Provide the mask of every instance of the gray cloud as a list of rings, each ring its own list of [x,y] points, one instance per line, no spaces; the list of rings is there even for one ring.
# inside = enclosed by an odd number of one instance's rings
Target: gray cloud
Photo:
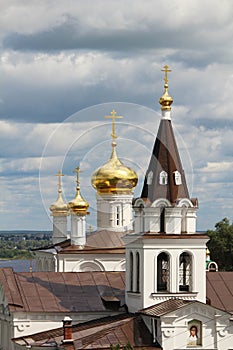
[[[82,180],[84,197],[95,204],[94,191],[90,186],[91,171],[108,159],[108,148],[101,148],[101,142],[108,142],[108,124],[104,125],[103,116],[113,108],[125,116],[124,124],[118,124],[119,140],[119,153],[121,158],[134,164],[142,179],[149,156],[160,118],[160,114],[138,106],[137,112],[133,102],[159,111],[158,100],[163,90],[163,75],[160,69],[167,63],[174,70],[169,78],[169,90],[174,99],[172,110],[172,120],[184,165],[193,195],[199,197],[200,208],[198,220],[198,229],[209,228],[224,216],[232,216],[232,185],[231,181],[233,126],[232,110],[233,76],[232,66],[233,52],[232,44],[233,30],[232,23],[233,7],[229,0],[195,0],[154,1],[128,0],[111,1],[73,0],[69,1],[45,0],[29,2],[11,0],[1,4],[0,23],[0,73],[3,88],[0,93],[0,143],[1,149],[0,174],[3,187],[0,205],[1,221],[6,229],[13,229],[12,222],[11,204],[15,203],[15,223],[23,228],[51,228],[51,224],[44,212],[56,197],[56,182],[52,175],[63,165],[67,176],[64,180],[64,190],[68,200],[74,195],[75,182],[71,172],[80,160],[86,170]],[[137,144],[129,148],[124,142],[127,138],[145,143],[146,149]],[[41,202],[38,181],[39,169],[45,199],[45,208]],[[123,107],[115,102],[99,106],[93,105],[111,101],[130,102]],[[44,154],[41,168],[40,157],[49,138],[50,147]],[[137,133],[132,125],[140,126],[150,131]],[[81,143],[77,141],[81,133],[86,134]],[[97,123],[104,128],[94,129]],[[93,150],[100,152],[100,158]],[[184,153],[188,150],[190,159]],[[140,193],[140,185],[135,193]]]

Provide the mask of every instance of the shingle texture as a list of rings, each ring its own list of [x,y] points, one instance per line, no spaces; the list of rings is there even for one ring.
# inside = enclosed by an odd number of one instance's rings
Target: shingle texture
[[[148,199],[151,203],[160,198],[167,198],[172,204],[176,202],[177,199],[184,198],[189,198],[189,195],[186,183],[185,175],[182,166],[173,131],[172,125],[170,120],[161,119],[151,158],[144,182],[141,197]],[[163,170],[167,173],[167,185],[160,184],[159,179],[160,174]],[[175,170],[179,172],[181,176],[181,185],[176,185],[174,177]],[[149,174],[153,174],[152,179],[148,185]]]

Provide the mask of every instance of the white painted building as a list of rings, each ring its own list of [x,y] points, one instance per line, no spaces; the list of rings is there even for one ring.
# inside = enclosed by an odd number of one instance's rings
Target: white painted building
[[[204,233],[196,233],[196,224],[198,203],[196,198],[190,198],[171,122],[171,105],[173,101],[168,92],[168,66],[164,66],[165,78],[164,93],[160,100],[162,115],[158,133],[156,138],[140,198],[135,199],[131,208],[132,192],[138,180],[135,172],[123,165],[118,158],[116,151],[115,119],[117,115],[112,111],[112,153],[110,159],[92,175],[92,183],[97,192],[98,228],[95,233],[86,236],[85,221],[88,205],[81,195],[77,168],[77,184],[75,197],[67,207],[62,198],[60,181],[58,199],[51,207],[54,223],[53,246],[36,252],[37,258],[37,270],[42,272],[16,274],[10,276],[13,282],[8,285],[5,276],[1,274],[0,278],[2,286],[0,303],[4,306],[0,315],[2,334],[19,335],[16,325],[17,318],[21,315],[21,337],[16,341],[18,349],[22,349],[25,345],[36,346],[33,337],[25,337],[32,332],[46,330],[50,333],[45,320],[49,320],[54,328],[54,320],[61,316],[61,312],[67,312],[77,323],[77,316],[82,315],[82,323],[91,318],[99,319],[101,329],[101,316],[127,312],[139,314],[152,335],[153,346],[157,349],[170,350],[198,349],[213,350],[231,350],[233,337],[233,295],[231,291],[233,283],[233,273],[206,272],[206,244],[209,238]],[[64,223],[70,213],[72,223],[70,240],[66,239],[67,234]],[[80,342],[71,341],[74,350],[83,349]],[[43,301],[35,312],[40,293]],[[132,232],[132,210],[135,217],[134,229]],[[2,342],[2,349],[8,350],[6,343]],[[95,338],[103,336],[102,332],[97,332]],[[27,312],[27,305],[31,305],[31,312]],[[35,321],[35,314],[42,319]],[[27,324],[34,324],[33,328],[28,328]],[[65,349],[63,345],[59,343],[59,349]],[[21,284],[23,292],[17,288]],[[75,303],[75,313],[72,308]],[[54,314],[51,313],[54,306]]]

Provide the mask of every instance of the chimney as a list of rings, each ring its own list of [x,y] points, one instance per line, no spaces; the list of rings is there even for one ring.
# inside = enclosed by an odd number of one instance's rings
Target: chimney
[[[65,316],[65,318],[63,320],[63,334],[64,338],[62,342],[65,343],[73,343],[72,334],[72,320],[69,316]]]

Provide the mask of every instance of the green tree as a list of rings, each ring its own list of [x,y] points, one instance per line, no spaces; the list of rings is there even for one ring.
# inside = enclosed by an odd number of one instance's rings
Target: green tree
[[[221,221],[215,224],[215,230],[208,230],[206,234],[210,237],[210,241],[207,244],[211,254],[211,259],[217,262],[219,266],[219,270],[224,271],[233,271],[233,223],[232,225],[226,217]]]

